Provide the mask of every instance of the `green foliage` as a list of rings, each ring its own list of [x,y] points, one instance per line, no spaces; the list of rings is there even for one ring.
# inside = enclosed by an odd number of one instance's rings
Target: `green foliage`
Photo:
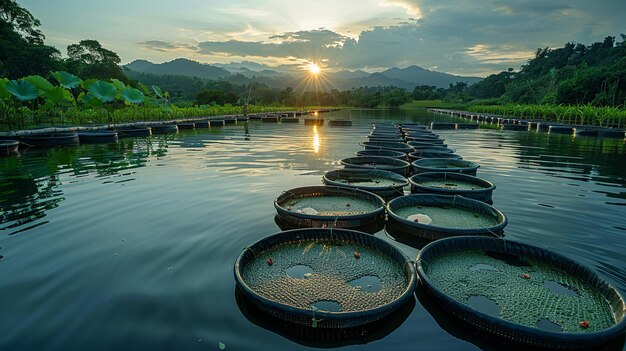
[[[473,96],[480,98],[501,98],[503,102],[534,104],[538,103],[549,104],[591,104],[595,106],[622,106],[626,101],[626,46],[624,42],[616,43],[614,37],[609,36],[602,41],[586,46],[582,44],[567,43],[564,47],[555,49],[538,49],[534,58],[530,60],[517,73],[510,69],[505,72],[490,76],[469,88],[468,93]]]
[[[39,95],[41,96],[45,95],[46,92],[54,89],[54,86],[46,79],[45,78],[38,75],[33,75],[23,78],[23,79],[29,82],[35,86],[39,91]]]
[[[90,94],[102,102],[105,103],[114,101],[118,92],[116,88],[113,84],[98,80],[90,84],[87,89]]]
[[[12,80],[6,83],[6,87],[7,91],[21,101],[28,101],[36,99],[39,96],[37,87],[28,81],[23,79],[18,80]]]
[[[59,84],[65,88],[70,89],[76,88],[77,87],[82,84],[82,80],[70,73],[63,71],[59,71],[57,72],[51,72],[51,75],[56,79]]]
[[[140,104],[144,102],[145,98],[144,94],[141,91],[137,89],[128,87],[129,88],[124,88],[121,92],[121,96],[124,100],[126,103],[133,104]]]

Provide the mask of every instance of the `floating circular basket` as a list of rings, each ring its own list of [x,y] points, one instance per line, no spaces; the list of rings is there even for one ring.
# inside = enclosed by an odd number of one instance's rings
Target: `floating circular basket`
[[[286,191],[273,202],[279,217],[286,222],[297,227],[319,227],[354,228],[368,225],[384,217],[384,200],[376,194],[354,188],[331,186],[311,186],[292,189]]]
[[[143,126],[132,126],[128,127],[118,127],[114,129],[118,134],[118,137],[122,138],[125,137],[144,137],[151,136],[153,130],[149,127]]]
[[[443,144],[444,142],[444,140],[437,137],[410,137],[410,136],[406,138],[406,140],[411,141],[426,143],[437,144]]]
[[[409,183],[405,177],[393,172],[380,170],[356,169],[351,169],[347,168],[328,172],[323,176],[323,180],[326,185],[355,188],[371,192],[386,199],[404,195],[404,189]]]
[[[619,292],[592,270],[569,258],[542,248],[513,241],[484,237],[456,237],[433,242],[422,249],[418,256],[417,269],[424,287],[446,311],[473,327],[509,340],[530,345],[532,349],[538,348],[579,349],[600,346],[622,334],[626,328],[626,306]]]
[[[443,172],[439,173],[435,172],[428,172],[426,173],[420,173],[413,176],[409,179],[411,186],[411,193],[417,194],[421,193],[425,193],[447,195],[458,195],[488,203],[492,203],[492,193],[496,186],[492,183],[483,179],[465,174]]]
[[[362,143],[365,149],[378,149],[391,150],[403,152],[407,153],[413,151],[413,148],[404,143],[400,142],[383,142],[371,141],[367,141]]]
[[[452,236],[469,235],[488,235],[497,236],[501,235],[508,222],[507,218],[502,212],[483,202],[459,196],[427,194],[402,196],[390,201],[387,205],[388,223],[396,229],[404,233],[414,235],[426,239],[435,240]]]
[[[79,140],[77,132],[55,132],[53,133],[46,133],[29,135],[20,137],[20,142],[28,146],[41,146],[46,147],[69,146],[79,146]]]
[[[179,129],[177,125],[175,124],[158,124],[156,125],[152,125],[151,127],[153,135],[154,134],[162,134],[173,133],[177,133]]]
[[[93,144],[110,143],[114,143],[118,141],[118,132],[111,130],[94,130],[92,131],[81,131],[77,132],[79,138],[80,144]]]
[[[457,159],[432,158],[428,159],[423,159],[417,160],[412,163],[414,173],[433,172],[450,172],[463,173],[471,175],[476,175],[477,171],[480,166],[478,163]]]
[[[387,136],[373,135],[368,135],[367,137],[369,141],[382,142],[398,142],[403,143],[405,142],[404,138],[400,137],[401,136],[396,137],[391,135]]]
[[[403,152],[391,150],[373,149],[369,149],[367,150],[360,150],[356,152],[357,157],[358,156],[377,156],[390,157],[405,160],[407,155]]]
[[[444,144],[443,141],[438,142],[422,141],[408,141],[407,144],[408,145],[414,148],[422,148],[420,149],[426,148],[430,148],[434,147],[436,148],[440,147],[444,148],[447,147],[447,144]]]
[[[353,168],[376,169],[390,171],[397,173],[404,176],[408,174],[411,166],[408,162],[396,158],[377,156],[362,156],[360,157],[352,157],[341,160],[341,163],[347,168]]]
[[[436,158],[457,159],[462,159],[462,157],[456,154],[452,153],[443,152],[435,150],[429,149],[425,149],[413,152],[408,154],[409,160],[412,162],[416,160],[430,158]]]
[[[244,295],[264,312],[291,323],[316,328],[348,328],[370,323],[385,317],[402,306],[412,298],[416,282],[415,268],[406,255],[387,242],[371,235],[351,230],[331,229],[297,229],[279,233],[265,238],[244,249],[234,265],[235,280]]]

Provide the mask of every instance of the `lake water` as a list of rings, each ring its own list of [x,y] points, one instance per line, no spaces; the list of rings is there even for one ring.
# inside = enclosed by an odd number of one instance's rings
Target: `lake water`
[[[444,349],[457,350],[498,349],[502,347],[475,335],[440,310],[419,288],[413,302],[380,328],[361,331],[361,335],[334,336],[306,333],[257,316],[236,294],[232,266],[244,247],[279,230],[272,201],[283,191],[300,186],[320,185],[323,172],[341,168],[340,160],[360,150],[373,123],[412,121],[451,121],[450,117],[432,114],[422,110],[390,111],[352,111],[322,115],[325,119],[351,117],[353,127],[307,126],[301,124],[270,124],[257,122],[136,139],[124,139],[116,144],[46,150],[28,150],[18,157],[0,158],[0,350],[218,350],[220,342],[229,350],[302,350],[314,347],[340,347],[346,350],[369,350]],[[435,131],[466,160],[481,163],[478,175],[497,185],[493,195],[494,206],[509,216],[505,237],[546,247],[587,264],[626,294],[626,148],[623,140],[572,137],[542,133],[489,130]],[[418,253],[415,243],[398,237],[399,243],[383,230],[374,235],[394,243],[413,259]],[[611,344],[609,349],[624,350],[624,337]]]

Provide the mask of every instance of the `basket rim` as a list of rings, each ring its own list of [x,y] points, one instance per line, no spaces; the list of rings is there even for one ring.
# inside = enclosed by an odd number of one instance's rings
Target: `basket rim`
[[[408,180],[411,185],[423,190],[430,191],[434,190],[440,192],[459,194],[467,194],[487,192],[492,191],[496,189],[496,185],[488,180],[467,174],[455,172],[423,172],[411,176]],[[445,177],[450,176],[472,181],[475,184],[480,184],[489,185],[486,188],[473,190],[460,190],[440,188],[425,186],[416,182],[417,178],[437,179],[436,176],[443,176]]]

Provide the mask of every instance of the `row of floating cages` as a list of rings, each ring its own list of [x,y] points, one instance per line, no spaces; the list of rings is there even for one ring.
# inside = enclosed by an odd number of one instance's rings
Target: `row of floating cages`
[[[342,160],[346,168],[325,173],[323,180],[326,186],[308,187],[289,190],[275,200],[278,220],[300,228],[279,233],[261,240],[243,251],[235,265],[237,292],[249,307],[260,313],[254,320],[272,320],[284,326],[279,332],[309,345],[330,347],[358,342],[354,335],[394,319],[399,324],[410,311],[414,305],[413,295],[431,298],[449,314],[490,336],[490,342],[496,338],[505,344],[512,342],[538,347],[577,349],[603,345],[623,333],[626,326],[624,301],[617,290],[592,271],[570,259],[541,248],[501,238],[508,221],[504,214],[490,204],[494,184],[475,176],[478,164],[463,160],[456,154],[435,149],[409,153],[419,158],[411,164],[417,173],[407,180],[406,152],[378,148],[359,151],[356,157]],[[359,228],[383,220],[386,212],[388,233],[412,236],[428,244],[420,250],[415,266],[394,246],[371,235],[342,228]],[[378,125],[374,128],[391,135],[398,126]],[[409,183],[413,194],[404,196],[404,189]],[[378,169],[378,163],[385,164],[392,169]],[[416,270],[422,284],[415,284]],[[377,168],[365,167],[372,162]]]
[[[626,130],[618,128],[614,128],[586,125],[565,124],[557,122],[551,122],[538,119],[513,118],[499,115],[480,114],[463,111],[455,111],[435,109],[430,111],[441,113],[449,114],[479,122],[499,125],[502,130],[517,131],[528,131],[547,132],[553,134],[563,134],[577,136],[583,136],[609,138],[626,138]],[[475,122],[467,125],[474,125],[479,126]]]

